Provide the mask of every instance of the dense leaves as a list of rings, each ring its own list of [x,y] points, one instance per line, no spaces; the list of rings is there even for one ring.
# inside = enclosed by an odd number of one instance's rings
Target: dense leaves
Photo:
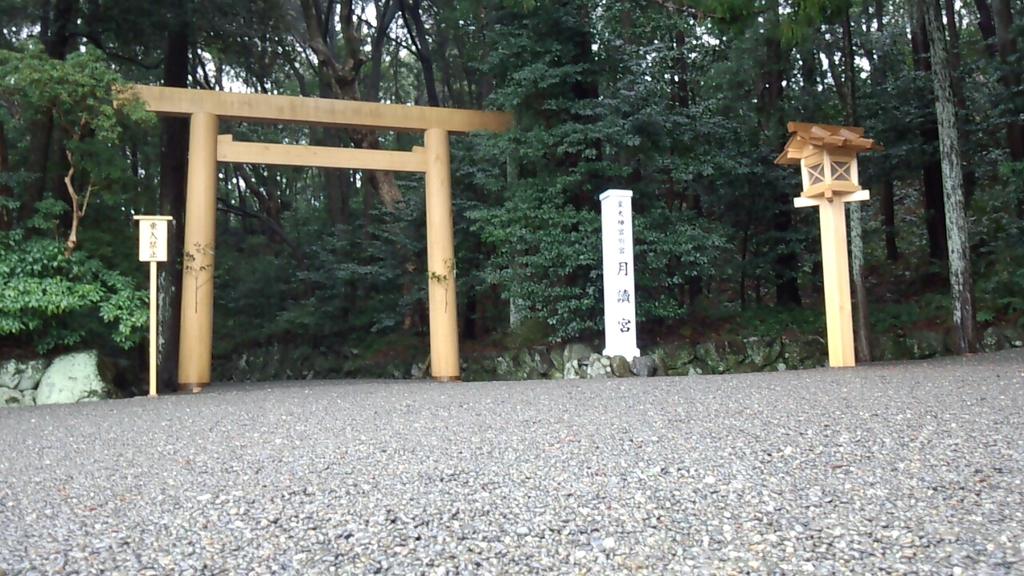
[[[610,187],[633,190],[640,344],[713,332],[820,331],[820,270],[816,215],[791,206],[801,182],[796,171],[774,165],[789,120],[861,124],[886,150],[862,157],[861,182],[874,196],[864,211],[863,252],[872,329],[888,332],[913,323],[949,323],[942,193],[927,31],[916,16],[924,0],[622,0],[440,0],[413,2],[374,0],[157,1],[147,8],[120,0],[33,3],[5,0],[0,9],[0,226],[3,244],[3,342],[57,349],[107,335],[126,346],[138,341],[142,272],[133,257],[130,215],[162,207],[182,222],[185,126],[166,120],[159,129],[135,102],[114,103],[126,81],[200,88],[509,110],[517,121],[509,134],[452,137],[459,311],[465,338],[487,341],[526,319],[554,340],[598,336],[602,323],[599,194]],[[221,362],[259,348],[291,345],[298,363],[330,357],[352,358],[398,336],[422,354],[427,326],[423,179],[348,171],[223,165],[219,172],[215,357]],[[979,322],[1017,322],[1023,314],[1024,150],[1015,144],[1024,113],[1020,73],[1021,2],[944,3],[959,126]],[[351,132],[313,127],[224,123],[219,128],[240,140],[407,150],[422,143],[416,134]],[[158,203],[157,179],[166,183]]]

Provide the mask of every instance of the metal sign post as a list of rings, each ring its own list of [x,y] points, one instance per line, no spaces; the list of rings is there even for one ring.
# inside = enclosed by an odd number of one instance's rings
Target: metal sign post
[[[150,263],[149,326],[149,397],[157,397],[157,330],[158,326],[157,307],[157,263],[167,261],[168,222],[174,220],[168,216],[140,215],[133,218],[139,222],[139,261]]]

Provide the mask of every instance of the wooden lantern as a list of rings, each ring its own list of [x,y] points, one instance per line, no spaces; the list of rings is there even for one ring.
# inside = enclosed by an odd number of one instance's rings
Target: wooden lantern
[[[873,140],[863,137],[865,131],[861,128],[790,122],[788,126],[791,136],[785,148],[775,161],[781,165],[800,165],[803,181],[802,197],[807,198],[823,197],[830,198],[835,194],[850,194],[860,192],[857,153],[880,148]]]
[[[791,122],[787,125],[791,136],[785,148],[775,161],[781,165],[801,165],[803,192],[793,200],[795,207],[818,207],[820,221],[829,363],[830,367],[851,367],[855,365],[854,343],[845,211],[844,203],[869,200],[869,191],[860,189],[857,161],[857,153],[882,148],[872,140],[864,137],[863,128]]]

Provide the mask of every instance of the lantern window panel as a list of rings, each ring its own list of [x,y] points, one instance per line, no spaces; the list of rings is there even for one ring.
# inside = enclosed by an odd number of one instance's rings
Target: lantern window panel
[[[847,161],[831,161],[831,165],[832,181],[838,181],[851,182],[852,180],[850,173],[851,162]]]
[[[808,175],[808,181],[811,186],[821,183],[825,181],[824,170],[825,164],[817,164],[819,165],[806,166],[806,170]]]

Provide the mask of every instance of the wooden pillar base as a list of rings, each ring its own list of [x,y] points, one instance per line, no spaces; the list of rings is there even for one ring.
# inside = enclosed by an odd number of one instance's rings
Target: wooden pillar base
[[[179,383],[179,392],[185,393],[196,394],[202,392],[208,383],[197,384],[191,383]]]

